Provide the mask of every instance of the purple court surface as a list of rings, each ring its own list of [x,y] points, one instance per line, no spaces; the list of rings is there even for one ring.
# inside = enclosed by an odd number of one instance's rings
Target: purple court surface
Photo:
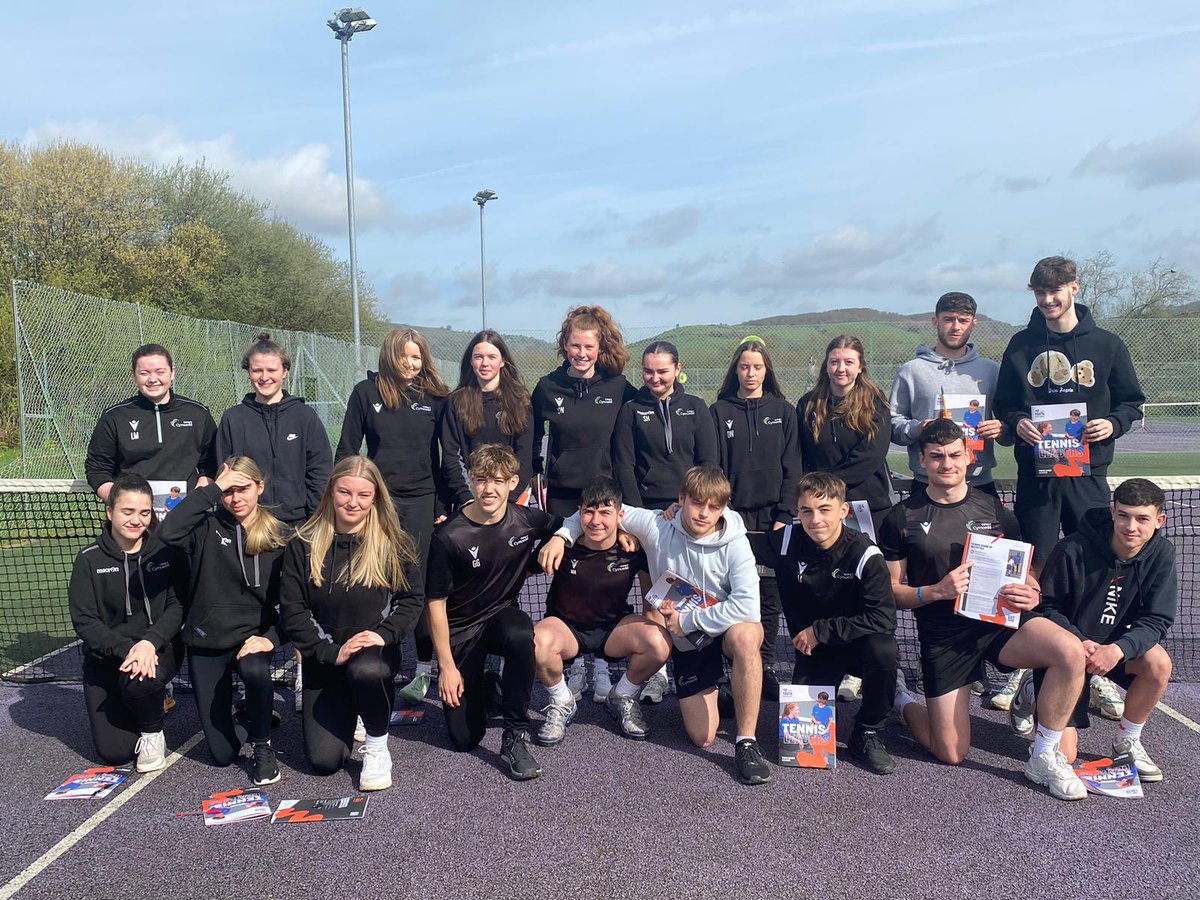
[[[683,737],[674,696],[646,711],[654,731],[643,745],[618,737],[603,710],[587,697],[561,748],[536,751],[547,773],[534,783],[514,784],[497,769],[500,728],[491,728],[482,748],[469,755],[448,750],[440,709],[429,703],[426,723],[392,729],[395,787],[371,797],[366,821],[283,826],[264,821],[206,828],[199,817],[175,817],[214,791],[249,786],[243,771],[210,766],[190,696],[184,693],[167,723],[168,748],[191,747],[158,776],[136,776],[107,800],[47,802],[41,798],[67,775],[89,764],[92,749],[78,685],[0,686],[0,750],[5,780],[0,796],[0,898],[328,898],[647,898],[936,897],[1187,898],[1200,896],[1200,813],[1200,684],[1173,684],[1166,700],[1188,723],[1155,713],[1144,740],[1168,777],[1138,801],[1091,797],[1076,803],[1057,802],[1020,775],[1028,743],[1008,733],[1000,714],[972,706],[975,748],[957,769],[936,763],[896,724],[885,735],[901,767],[894,776],[873,776],[842,754],[835,772],[775,768],[771,785],[744,788],[733,780],[731,735],[724,729],[711,752],[694,751]],[[297,715],[288,711],[276,733],[285,777],[267,790],[271,800],[344,796],[354,791],[356,768],[324,779],[310,774],[303,759]],[[1103,721],[1080,740],[1085,757],[1106,753],[1115,725]],[[765,751],[775,754],[773,711],[764,710],[760,730]],[[838,704],[843,737],[855,707]]]

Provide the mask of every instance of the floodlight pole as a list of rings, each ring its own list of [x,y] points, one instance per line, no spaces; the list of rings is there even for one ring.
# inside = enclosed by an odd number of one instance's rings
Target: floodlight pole
[[[481,296],[482,329],[487,330],[487,324],[485,282],[485,251],[484,208],[487,201],[497,199],[497,194],[493,191],[487,189],[477,192],[473,199],[479,205],[480,227],[480,262]]]

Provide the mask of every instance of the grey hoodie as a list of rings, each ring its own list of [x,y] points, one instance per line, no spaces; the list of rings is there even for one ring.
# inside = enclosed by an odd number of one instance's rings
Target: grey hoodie
[[[985,419],[995,418],[992,406],[1000,363],[980,356],[973,344],[968,344],[966,354],[958,360],[943,358],[933,347],[918,345],[915,359],[906,362],[898,370],[890,393],[890,405],[893,443],[908,447],[909,463],[915,479],[927,482],[927,477],[919,462],[917,439],[920,423],[938,416],[938,396],[943,389],[947,394],[983,394],[986,399]],[[993,441],[988,440],[968,472],[968,483],[977,486],[992,482],[995,463]],[[998,440],[1004,447],[1012,444],[1011,435],[1006,430]]]
[[[680,616],[680,624],[685,632],[702,631],[712,636],[719,636],[739,622],[760,622],[759,577],[744,523],[738,513],[727,507],[716,530],[703,538],[695,539],[683,527],[680,513],[667,522],[661,513],[625,505],[622,528],[639,540],[646,555],[651,579],[656,581],[668,570],[678,574],[704,590],[724,594],[725,600],[713,606],[684,612]],[[572,544],[582,535],[579,513],[565,520],[555,535]]]

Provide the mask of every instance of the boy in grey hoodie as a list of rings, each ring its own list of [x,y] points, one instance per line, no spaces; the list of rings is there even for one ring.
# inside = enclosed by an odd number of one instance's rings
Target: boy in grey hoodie
[[[681,715],[689,738],[700,748],[714,743],[719,720],[717,699],[719,683],[724,679],[723,656],[733,662],[732,686],[737,722],[736,753],[737,776],[744,784],[762,784],[771,780],[771,772],[760,751],[755,735],[761,697],[762,669],[759,582],[754,557],[743,521],[735,511],[728,509],[731,485],[719,467],[695,466],[684,475],[678,509],[669,520],[661,513],[623,505],[623,529],[641,541],[651,578],[657,582],[669,570],[704,590],[725,597],[714,605],[679,613],[667,612],[663,618],[666,629],[682,638],[699,630],[715,639],[698,650],[672,650]],[[546,572],[553,574],[562,558],[564,548],[582,535],[578,513],[567,519],[542,550],[539,561]],[[630,684],[624,692],[634,704],[639,686]],[[621,695],[623,683],[612,689]]]
[[[893,443],[908,447],[910,467],[917,482],[924,484],[929,480],[920,464],[917,436],[922,425],[939,416],[941,395],[968,394],[985,396],[982,421],[974,425],[976,436],[984,441],[967,471],[968,482],[972,487],[995,494],[992,471],[995,467],[994,442],[1010,447],[1012,438],[992,412],[991,405],[999,370],[999,363],[980,356],[969,339],[978,324],[976,300],[964,292],[948,292],[938,299],[931,322],[938,337],[934,346],[918,345],[915,358],[899,367],[890,395]]]

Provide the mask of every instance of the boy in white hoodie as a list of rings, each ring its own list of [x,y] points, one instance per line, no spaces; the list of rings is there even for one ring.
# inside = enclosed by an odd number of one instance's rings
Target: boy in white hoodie
[[[717,639],[698,650],[673,651],[677,695],[686,731],[694,745],[705,749],[715,741],[719,720],[717,694],[724,675],[723,657],[732,659],[732,683],[737,725],[736,750],[737,777],[744,784],[763,784],[773,777],[755,738],[761,695],[762,674],[759,582],[754,558],[741,517],[727,507],[731,491],[729,481],[717,466],[697,466],[686,472],[679,498],[680,510],[669,522],[660,513],[624,505],[623,529],[638,538],[646,554],[650,576],[655,581],[669,571],[725,598],[714,606],[665,615],[663,621],[670,633],[682,637],[699,630]],[[568,519],[542,550],[539,562],[551,574],[560,563],[565,545],[573,543],[582,534],[577,513]],[[641,685],[627,683],[627,676],[612,690],[635,704]]]

